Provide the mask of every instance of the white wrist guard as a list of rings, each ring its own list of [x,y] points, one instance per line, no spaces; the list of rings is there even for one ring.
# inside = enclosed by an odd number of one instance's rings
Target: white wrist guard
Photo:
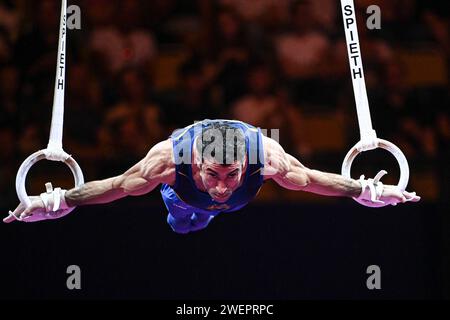
[[[46,213],[47,212],[52,212],[62,209],[67,209],[69,208],[65,200],[65,194],[66,190],[59,188],[55,188],[54,190],[51,183],[46,183],[46,193],[41,193],[40,196],[44,204]]]
[[[43,218],[46,219],[54,219],[59,218],[66,215],[72,211],[75,207],[69,207],[66,202],[65,197],[66,189],[56,188],[54,190],[51,183],[46,183],[46,193],[41,193],[40,197],[44,204],[46,213]]]
[[[371,207],[379,207],[387,205],[384,202],[379,200],[382,194],[384,188],[383,184],[380,180],[382,176],[383,176],[387,173],[385,170],[381,170],[373,179],[366,180],[364,175],[361,175],[359,180],[358,180],[361,184],[362,189],[361,190],[361,194],[357,197],[352,198],[359,203],[366,206]]]

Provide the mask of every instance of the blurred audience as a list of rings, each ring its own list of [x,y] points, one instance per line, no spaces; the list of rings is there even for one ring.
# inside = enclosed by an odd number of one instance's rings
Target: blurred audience
[[[120,89],[120,98],[117,104],[108,109],[104,117],[103,123],[100,127],[98,132],[100,156],[108,161],[108,166],[107,170],[125,170],[148,152],[149,147],[164,139],[160,107],[152,100],[150,82],[143,73],[135,69],[127,69],[122,72],[118,79],[118,86]]]
[[[267,64],[261,63],[254,63],[249,69],[246,76],[248,91],[249,92],[245,95],[234,104],[231,110],[230,118],[246,122],[262,128],[281,128],[283,120],[277,102],[274,92],[275,81],[273,72]]]
[[[156,44],[154,40],[153,35],[149,29],[143,28],[144,18],[141,5],[142,1],[137,0],[119,1],[112,2],[116,5],[111,5],[111,1],[105,0],[97,0],[93,2],[89,2],[89,8],[88,12],[91,31],[89,45],[94,54],[98,54],[98,60],[109,73],[114,74],[118,73],[127,67],[146,67],[156,55]]]

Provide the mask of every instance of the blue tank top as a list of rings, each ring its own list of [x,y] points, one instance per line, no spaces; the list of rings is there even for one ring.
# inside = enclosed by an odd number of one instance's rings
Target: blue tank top
[[[161,188],[161,192],[173,190],[180,200],[193,207],[207,211],[216,212],[230,212],[235,211],[243,207],[255,197],[263,184],[264,180],[261,172],[264,164],[264,157],[261,130],[245,123],[240,121],[230,120],[203,120],[187,127],[175,131],[170,137],[173,144],[173,151],[176,168],[176,181],[173,187],[163,183]],[[192,173],[192,149],[195,138],[201,133],[201,130],[213,122],[223,122],[229,124],[234,128],[240,129],[244,132],[246,144],[247,162],[247,168],[243,178],[244,180],[239,188],[235,190],[230,198],[224,203],[220,203],[213,200],[208,193],[198,190],[195,184]]]

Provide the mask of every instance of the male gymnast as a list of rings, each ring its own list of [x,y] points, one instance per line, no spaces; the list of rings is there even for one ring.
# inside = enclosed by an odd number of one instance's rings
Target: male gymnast
[[[363,175],[359,180],[350,179],[337,174],[323,172],[305,167],[297,159],[285,152],[278,142],[263,135],[260,129],[240,121],[230,120],[205,120],[175,131],[168,139],[153,146],[144,158],[121,175],[101,180],[88,182],[78,187],[67,190],[50,188],[39,196],[30,196],[31,204],[27,209],[22,203],[2,221],[9,223],[15,220],[32,222],[63,217],[74,207],[84,205],[108,203],[129,196],[137,196],[146,194],[161,184],[161,194],[168,211],[167,222],[175,232],[184,234],[203,229],[220,213],[232,212],[240,209],[249,203],[255,197],[265,181],[271,179],[286,189],[310,192],[327,196],[351,197],[363,201],[369,205],[381,202],[393,205],[410,201],[416,202],[421,199],[413,192],[402,191],[396,186],[383,184],[377,179],[364,179]]]

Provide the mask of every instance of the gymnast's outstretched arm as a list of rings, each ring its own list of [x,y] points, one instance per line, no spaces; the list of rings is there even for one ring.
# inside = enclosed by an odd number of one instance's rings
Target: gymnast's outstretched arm
[[[66,206],[71,207],[93,204],[100,204],[114,201],[130,195],[133,196],[143,195],[151,191],[161,183],[173,184],[175,177],[175,167],[173,163],[172,150],[172,144],[170,140],[165,140],[153,146],[144,158],[124,173],[120,175],[106,179],[88,182],[78,187],[66,191],[62,196]],[[41,197],[37,196],[30,197],[31,202],[31,206],[26,209],[22,203],[16,208],[12,214],[26,221],[26,218],[34,214],[44,214],[45,210],[45,206]],[[14,221],[14,217],[11,215],[3,220],[8,223]]]
[[[342,176],[338,174],[329,173],[307,168],[295,158],[284,151],[282,147],[275,141],[265,136],[264,141],[265,164],[264,173],[265,179],[272,179],[285,189],[305,191],[327,196],[337,196],[357,198],[362,196],[370,198],[370,192],[367,193],[365,189],[367,181],[363,182]],[[399,190],[398,186],[388,185],[384,185],[379,182],[377,191],[379,192],[377,199],[391,204],[395,204],[399,202],[418,201],[421,199],[414,193]],[[366,184],[363,187],[362,183]]]
[[[65,197],[68,206],[78,206],[82,205],[107,203],[128,196],[136,196],[145,194],[151,191],[161,183],[167,183],[171,184],[175,176],[175,167],[172,160],[172,145],[170,141],[166,140],[155,145],[141,161],[136,164],[124,173],[114,177],[102,180],[89,182],[78,188],[74,188],[66,192]]]

